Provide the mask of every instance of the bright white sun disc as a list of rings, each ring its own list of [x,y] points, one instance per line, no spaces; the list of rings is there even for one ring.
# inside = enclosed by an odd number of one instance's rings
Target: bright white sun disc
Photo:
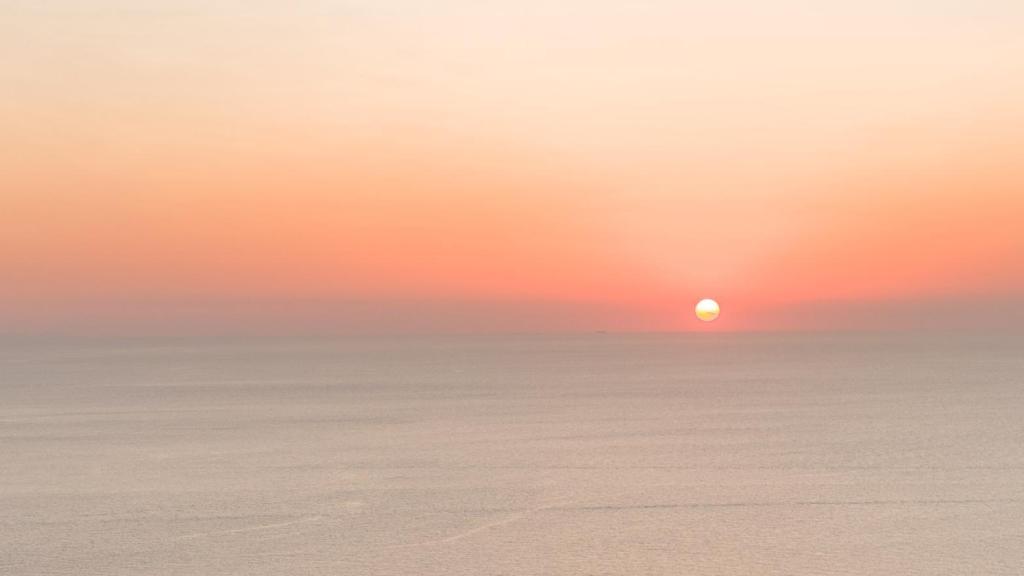
[[[710,322],[716,319],[720,313],[720,308],[718,303],[712,299],[703,299],[697,303],[695,310],[697,318],[706,322]]]

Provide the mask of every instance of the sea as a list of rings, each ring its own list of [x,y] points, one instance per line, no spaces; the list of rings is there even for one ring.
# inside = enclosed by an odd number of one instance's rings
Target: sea
[[[327,575],[364,576],[617,575],[872,575],[1024,575],[1024,338],[1009,333],[740,333],[400,336],[289,338],[4,339],[0,344],[0,575]]]

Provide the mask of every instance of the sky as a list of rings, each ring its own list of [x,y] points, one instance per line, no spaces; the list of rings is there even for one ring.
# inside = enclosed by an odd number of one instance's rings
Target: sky
[[[992,0],[732,1],[328,1],[8,0],[0,6],[0,333],[286,333],[1010,328],[1024,324],[1024,22],[1024,3]],[[692,305],[705,296],[719,300],[723,315],[711,325],[695,320]]]

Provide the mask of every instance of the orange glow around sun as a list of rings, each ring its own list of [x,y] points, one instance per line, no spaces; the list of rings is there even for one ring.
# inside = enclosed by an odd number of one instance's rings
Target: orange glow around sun
[[[103,0],[88,7],[1,8],[6,73],[0,93],[0,168],[4,175],[0,216],[0,332],[378,331],[747,330],[911,327],[934,321],[1004,324],[1024,299],[1024,165],[1018,160],[1024,141],[1024,61],[1005,56],[1024,52],[1024,13],[1010,8],[958,6],[956,17],[940,18],[872,2],[825,7],[808,16],[796,3],[744,3],[742,14],[711,4],[576,2],[496,8],[492,3],[441,2],[428,11],[367,4],[356,11],[257,4],[243,21],[212,7],[185,10],[162,0],[143,11],[122,0]],[[728,314],[705,326],[689,307],[706,293],[728,303]],[[994,301],[991,314],[957,315],[958,302]]]

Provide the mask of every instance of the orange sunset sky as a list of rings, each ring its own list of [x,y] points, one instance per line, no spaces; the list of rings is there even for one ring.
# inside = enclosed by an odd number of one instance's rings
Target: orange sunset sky
[[[0,333],[381,332],[467,331],[872,329],[1013,327],[1024,319],[1024,5],[1017,1],[865,1],[585,2],[410,1],[274,2],[13,0],[0,7]],[[718,322],[702,326],[691,311],[701,297],[715,297],[724,309]]]

